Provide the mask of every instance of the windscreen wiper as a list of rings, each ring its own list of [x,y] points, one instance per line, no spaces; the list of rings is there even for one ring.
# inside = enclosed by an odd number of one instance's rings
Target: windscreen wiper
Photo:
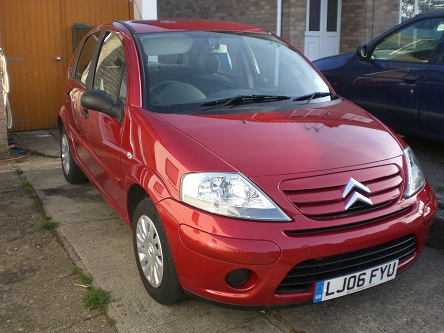
[[[236,96],[227,98],[213,101],[201,104],[202,107],[209,106],[232,106],[244,104],[255,103],[270,102],[274,101],[287,100],[291,98],[289,96],[275,95],[238,95]]]
[[[292,100],[295,101],[307,101],[307,105],[311,100],[315,99],[330,96],[333,94],[330,92],[315,92],[309,94],[303,95]]]

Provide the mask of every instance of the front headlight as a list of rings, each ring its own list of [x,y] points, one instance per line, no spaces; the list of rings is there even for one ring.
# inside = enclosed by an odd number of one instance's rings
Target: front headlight
[[[182,179],[180,197],[182,201],[193,206],[209,212],[230,217],[264,221],[290,221],[291,219],[262,191],[254,184],[241,174],[237,173],[227,173],[207,172],[205,173],[194,173],[186,174]]]
[[[421,167],[415,155],[410,147],[407,147],[403,152],[406,160],[407,170],[407,183],[405,195],[406,197],[410,197],[415,194],[422,189],[425,184],[425,177]]]

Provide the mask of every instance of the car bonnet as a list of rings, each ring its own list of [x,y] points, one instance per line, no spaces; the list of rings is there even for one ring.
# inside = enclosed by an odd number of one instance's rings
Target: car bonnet
[[[242,114],[220,114],[216,115],[194,114],[185,115],[177,114],[158,114],[158,116],[201,144],[235,168],[249,177],[299,173],[334,169],[372,163],[393,158],[402,154],[402,150],[400,144],[386,127],[373,117],[350,102],[345,101],[325,107],[316,107],[293,110]]]

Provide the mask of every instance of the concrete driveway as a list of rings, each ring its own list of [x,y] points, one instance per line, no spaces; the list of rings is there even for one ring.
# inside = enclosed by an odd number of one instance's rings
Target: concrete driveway
[[[58,231],[65,240],[65,245],[77,265],[92,275],[97,286],[111,292],[112,300],[108,314],[117,321],[116,328],[121,332],[305,332],[342,332],[383,332],[388,333],[403,332],[444,333],[444,252],[430,247],[426,248],[421,258],[413,267],[390,282],[355,294],[318,304],[308,304],[299,307],[263,312],[230,310],[191,299],[177,305],[168,307],[157,304],[147,294],[138,275],[132,248],[131,233],[91,184],[71,185],[65,182],[58,159],[41,156],[31,156],[21,161],[19,166],[40,196],[48,215],[60,223]],[[49,155],[57,154],[58,144],[53,136],[45,138],[44,148],[50,151],[42,153]],[[444,169],[443,154],[436,162],[440,174]],[[442,176],[432,181],[442,182]],[[420,153],[419,157],[424,159],[426,155]],[[438,155],[431,150],[432,157]]]

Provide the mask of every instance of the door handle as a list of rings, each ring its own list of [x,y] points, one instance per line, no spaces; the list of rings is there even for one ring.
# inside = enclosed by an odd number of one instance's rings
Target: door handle
[[[82,116],[85,118],[89,118],[89,114],[88,111],[82,108],[81,111]]]
[[[404,81],[408,83],[414,83],[418,80],[418,76],[414,75],[406,75],[401,79]]]

